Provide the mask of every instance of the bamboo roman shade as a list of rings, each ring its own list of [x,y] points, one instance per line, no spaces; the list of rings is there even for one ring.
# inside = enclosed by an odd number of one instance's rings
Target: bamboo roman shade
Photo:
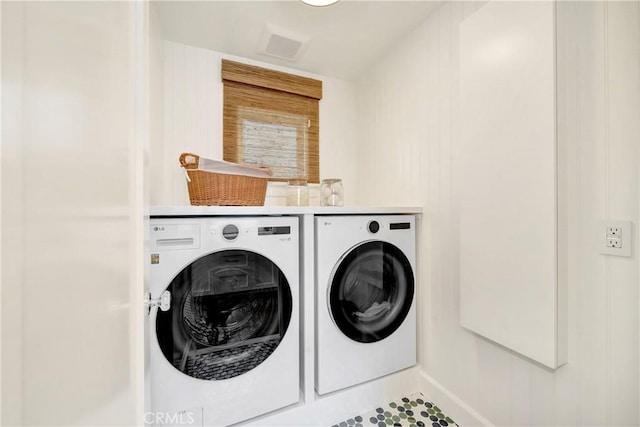
[[[224,136],[223,140],[224,160],[240,163],[271,167],[274,180],[283,180],[301,178],[313,183],[319,182],[319,100],[322,96],[322,82],[316,80],[222,59],[222,78],[224,86]]]

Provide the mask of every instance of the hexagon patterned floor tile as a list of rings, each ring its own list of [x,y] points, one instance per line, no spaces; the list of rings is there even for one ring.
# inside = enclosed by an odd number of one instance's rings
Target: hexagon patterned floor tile
[[[414,427],[449,427],[447,426],[460,427],[452,419],[444,414],[434,403],[429,401],[420,393],[416,393],[389,403],[365,414],[353,417],[335,424],[331,427],[387,427],[391,426]]]

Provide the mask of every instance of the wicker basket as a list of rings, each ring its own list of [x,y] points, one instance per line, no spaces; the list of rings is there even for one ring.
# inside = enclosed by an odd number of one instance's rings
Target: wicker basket
[[[200,156],[190,153],[182,153],[178,161],[185,170],[188,178],[187,183],[191,205],[206,206],[263,206],[265,198],[266,189],[270,172],[267,168],[259,168],[225,162],[206,160],[210,162],[222,165],[235,171],[240,171],[240,174],[220,173],[200,168]],[[241,174],[245,170],[247,174]]]

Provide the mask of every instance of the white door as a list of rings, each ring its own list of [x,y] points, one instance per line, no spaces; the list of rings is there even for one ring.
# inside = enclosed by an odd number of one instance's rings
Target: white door
[[[139,82],[141,53],[135,39],[141,37],[141,5],[133,2],[2,2],[2,143],[1,147],[2,333],[2,425],[138,425],[142,417],[142,334],[142,248],[144,224],[144,193],[142,188],[144,140],[136,130],[144,126]]]

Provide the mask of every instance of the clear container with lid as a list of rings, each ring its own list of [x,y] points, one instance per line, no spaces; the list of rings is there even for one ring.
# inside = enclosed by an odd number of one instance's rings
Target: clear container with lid
[[[321,183],[321,206],[344,206],[344,196],[342,180],[340,179],[324,179]]]
[[[308,190],[307,181],[303,179],[295,179],[290,181],[289,179],[286,192],[286,198],[287,206],[308,206],[309,202],[309,194]]]

